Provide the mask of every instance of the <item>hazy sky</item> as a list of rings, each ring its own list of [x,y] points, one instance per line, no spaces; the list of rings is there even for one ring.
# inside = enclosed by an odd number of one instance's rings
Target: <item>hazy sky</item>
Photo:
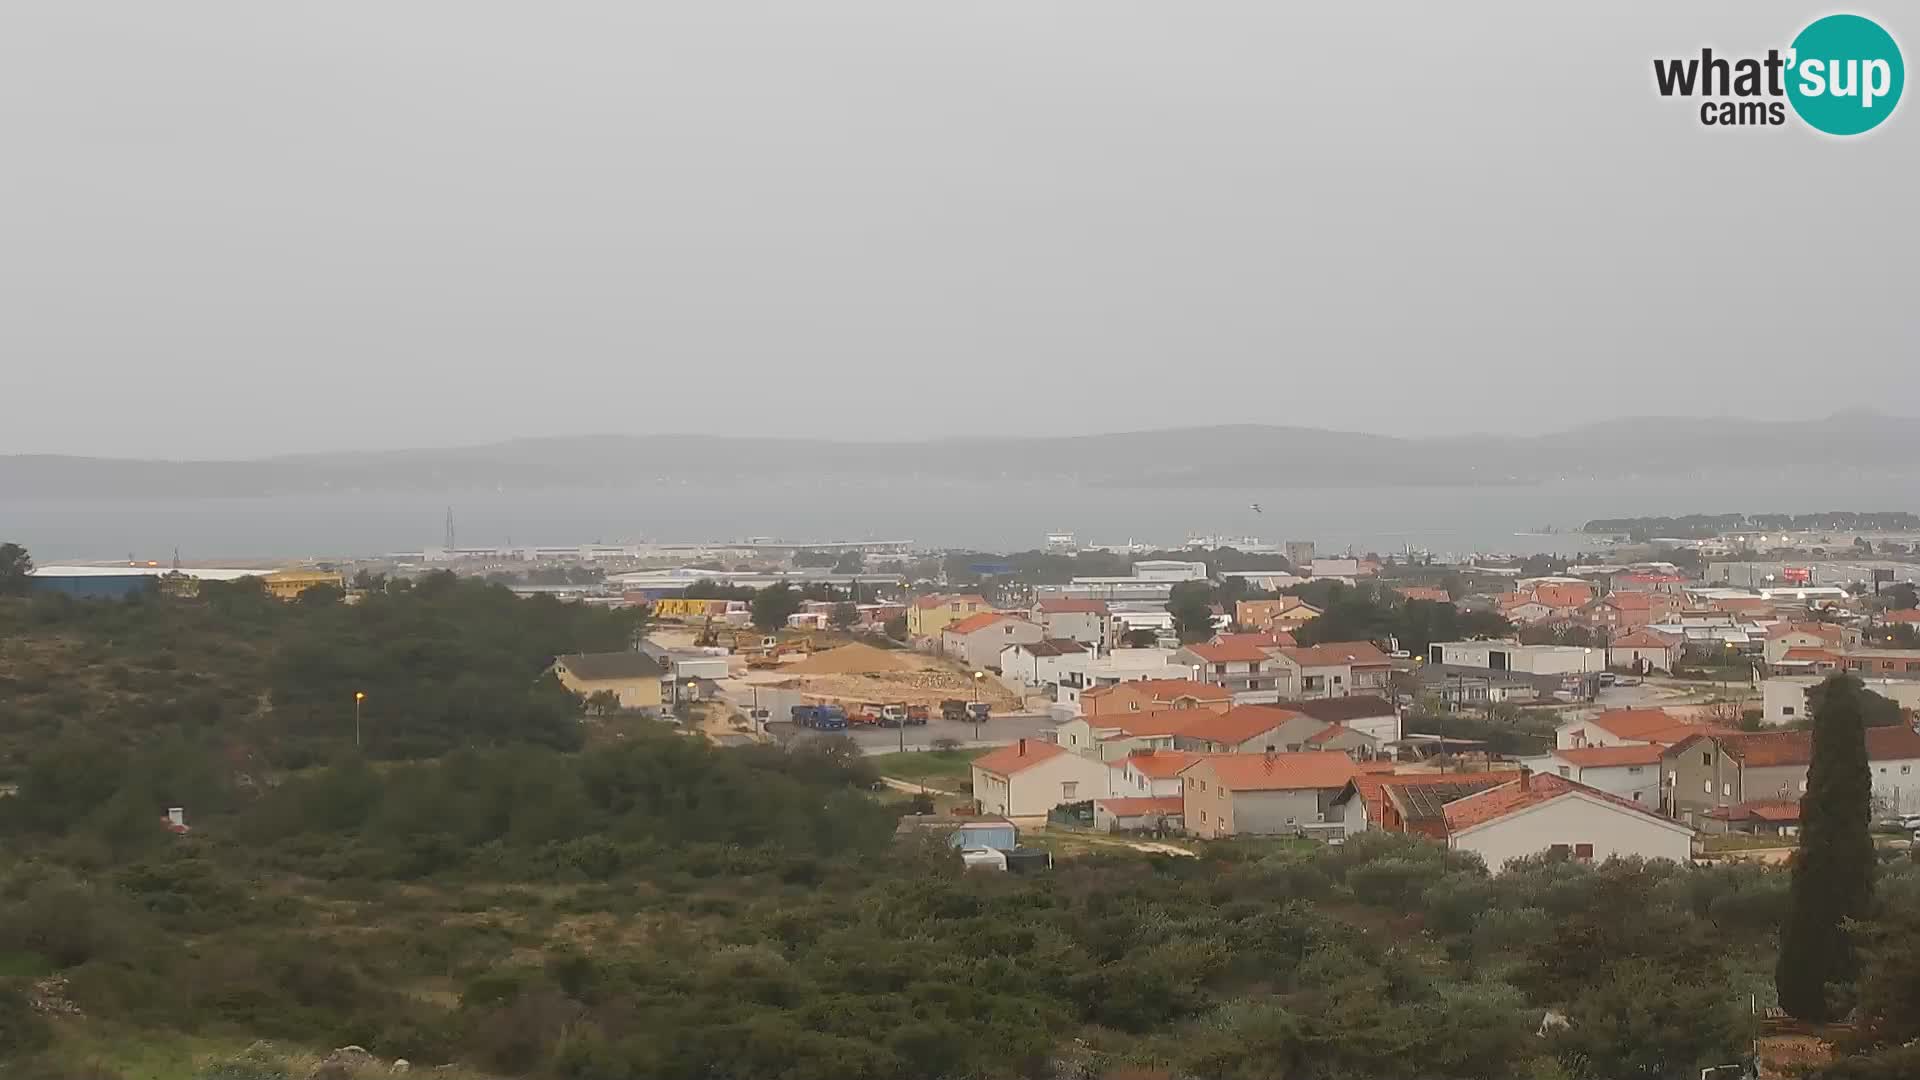
[[[1622,414],[1822,415],[1850,405],[1918,415],[1920,100],[1866,138],[1831,140],[1800,126],[1722,130],[1699,125],[1696,105],[1655,95],[1651,58],[1781,47],[1828,3],[1350,4],[1120,2],[476,2],[182,3],[20,1],[0,12],[0,451],[191,456],[468,443],[531,434],[700,430],[875,437],[1106,431],[1212,422],[1293,422],[1370,431],[1546,430]],[[1885,2],[1852,9],[1876,16],[1920,58],[1920,10]]]

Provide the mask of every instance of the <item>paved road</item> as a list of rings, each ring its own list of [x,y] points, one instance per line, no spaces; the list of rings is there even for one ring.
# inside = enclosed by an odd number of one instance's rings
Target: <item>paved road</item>
[[[964,746],[990,747],[1011,744],[1021,737],[1050,739],[1056,726],[1048,716],[1034,714],[998,715],[978,726],[978,740],[972,724],[933,719],[926,725],[901,729],[871,728],[849,729],[846,733],[868,754],[891,753],[904,748],[908,750],[929,750],[938,740],[952,739]],[[769,725],[770,732],[778,739],[805,737],[816,734],[805,729],[796,729],[791,723],[776,721]]]

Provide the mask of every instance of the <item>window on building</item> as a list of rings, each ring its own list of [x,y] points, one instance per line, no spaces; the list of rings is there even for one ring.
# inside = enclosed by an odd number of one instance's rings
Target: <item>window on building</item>
[[[1559,776],[1563,778],[1570,778],[1570,767],[1566,766],[1560,766],[1557,770]]]
[[[1570,850],[1569,846],[1565,844],[1551,844],[1548,851],[1551,855],[1563,857],[1569,854]]]
[[[1722,788],[1722,797],[1731,797],[1731,782],[1724,782]]]
[[[1585,861],[1591,861],[1595,852],[1591,843],[1579,843],[1574,846],[1574,854],[1577,859]]]
[[[1643,773],[1644,769],[1642,766],[1634,765],[1628,767],[1628,773],[1631,775],[1637,775]]]
[[[1062,801],[1074,801],[1077,796],[1077,782],[1063,782],[1061,786]]]
[[[1799,783],[1799,789],[1802,794],[1805,794],[1808,788],[1807,780],[1803,777]]]
[[[1909,775],[1911,772],[1911,765],[1902,765],[1900,769],[1901,775]]]
[[[1703,792],[1706,794],[1711,795],[1713,791],[1712,780],[1703,781]]]
[[[1204,822],[1208,821],[1207,813],[1203,808],[1199,812],[1199,821]]]
[[[1701,757],[1701,762],[1703,766],[1712,766],[1712,755],[1711,751],[1703,751]]]
[[[1224,787],[1215,788],[1216,792],[1216,798],[1222,800],[1224,799],[1225,791]]]
[[[1796,714],[1796,709],[1792,706],[1784,706],[1782,709],[1782,714],[1786,716],[1792,716]]]

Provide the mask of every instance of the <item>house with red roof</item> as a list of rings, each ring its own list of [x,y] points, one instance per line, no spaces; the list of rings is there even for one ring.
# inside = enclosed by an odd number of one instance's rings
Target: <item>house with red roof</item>
[[[1036,689],[1056,688],[1061,682],[1072,680],[1085,672],[1093,654],[1089,648],[1074,640],[1050,638],[1031,643],[1015,643],[1002,648],[997,665],[1002,682],[1017,693],[1023,693]]]
[[[1370,829],[1394,833],[1420,835],[1436,840],[1445,840],[1444,804],[1507,782],[1518,776],[1514,769],[1478,772],[1416,773],[1372,772],[1362,769],[1333,801],[1333,813],[1343,822],[1348,838]]]
[[[1178,796],[1160,797],[1115,797],[1093,801],[1095,831],[1106,833],[1139,832],[1177,832],[1183,828],[1184,800]]]
[[[1662,592],[1617,591],[1580,607],[1579,614],[1586,623],[1617,634],[1623,634],[1664,620],[1681,609],[1681,599],[1674,594]]]
[[[1841,670],[1845,667],[1846,657],[1843,653],[1825,648],[1796,646],[1786,649],[1780,660],[1769,665],[1772,673],[1784,675],[1825,675]]]
[[[964,618],[992,610],[991,606],[983,596],[976,594],[929,594],[916,597],[907,605],[908,632],[914,638],[936,639],[947,626]]]
[[[1443,588],[1428,586],[1398,586],[1394,589],[1405,601],[1425,601],[1437,603],[1451,603],[1452,599],[1449,593]]]
[[[1798,833],[1800,824],[1800,805],[1798,800],[1754,800],[1726,807],[1718,807],[1706,813],[1707,831],[1744,833],[1758,835],[1792,836]]]
[[[1638,672],[1658,671],[1669,672],[1681,661],[1685,637],[1677,635],[1670,636],[1643,626],[1608,640],[1607,667]]]
[[[1616,857],[1633,857],[1687,862],[1692,856],[1693,830],[1639,804],[1556,775],[1539,775],[1523,768],[1513,780],[1446,803],[1442,810],[1448,847],[1479,855],[1489,869],[1497,871],[1513,860],[1543,853],[1560,853],[1586,862]]]
[[[1135,751],[1116,762],[1110,762],[1110,790],[1118,796],[1179,796],[1182,790],[1180,772],[1198,760],[1199,754],[1167,749],[1145,749]]]
[[[1829,623],[1781,621],[1766,631],[1762,654],[1769,664],[1779,663],[1790,649],[1809,648],[1843,652],[1860,643],[1859,631]]]
[[[1882,614],[1879,618],[1882,623],[1889,626],[1902,625],[1920,626],[1920,609],[1902,609],[1890,610]]]
[[[1732,732],[1699,735],[1666,748],[1662,758],[1665,809],[1673,816],[1711,830],[1725,827],[1726,819],[1709,817],[1710,812],[1750,802],[1798,800],[1805,792],[1812,751],[1812,733],[1809,729],[1752,733]],[[1867,728],[1865,738],[1876,814],[1920,813],[1920,734],[1905,725]]]
[[[1392,660],[1370,641],[1347,641],[1277,649],[1274,657],[1290,676],[1291,688],[1283,697],[1305,700],[1365,694],[1386,696],[1392,669]]]
[[[1606,710],[1594,716],[1570,721],[1556,727],[1556,750],[1627,745],[1671,745],[1698,734],[1724,730],[1707,725],[1690,723],[1657,708]]]
[[[1041,627],[1017,615],[989,611],[972,615],[948,625],[940,633],[941,653],[976,670],[1000,671],[1001,652],[1009,645],[1038,643],[1045,637]]]
[[[1581,783],[1651,808],[1659,807],[1664,746],[1651,742],[1618,745],[1557,749],[1539,757],[1526,759],[1523,763],[1539,774],[1550,774]]]
[[[1244,835],[1293,835],[1323,830],[1331,821],[1337,829],[1339,818],[1330,816],[1333,800],[1359,772],[1345,754],[1304,752],[1296,753],[1207,755],[1183,770],[1183,823],[1188,834],[1211,839]]]
[[[1237,601],[1235,605],[1234,623],[1247,630],[1277,632],[1291,632],[1320,616],[1321,610],[1292,595],[1284,595],[1273,599]]]
[[[1056,744],[1023,737],[1015,743],[992,751],[972,761],[973,793],[983,813],[1015,817],[1043,817],[1057,805],[1108,797],[1109,771],[1104,763],[1082,756]]]
[[[1174,744],[1177,749],[1193,753],[1216,754],[1282,752],[1288,748],[1283,733],[1289,726],[1297,726],[1292,740],[1296,749],[1304,749],[1305,739],[1326,725],[1282,707],[1270,705],[1238,705],[1224,714],[1199,716],[1175,733]]]
[[[1071,751],[1104,763],[1116,763],[1133,754],[1145,751],[1174,750],[1175,735],[1198,717],[1214,715],[1211,711],[1191,709],[1161,709],[1147,712],[1075,717],[1061,724],[1055,731],[1056,741]]]
[[[1276,647],[1254,639],[1256,635],[1228,635],[1212,641],[1187,645],[1172,653],[1171,663],[1192,668],[1196,681],[1221,687],[1229,691],[1237,703],[1273,702],[1291,694],[1291,672],[1276,662],[1273,655]]]
[[[1225,688],[1185,679],[1140,679],[1084,690],[1079,696],[1082,715],[1089,718],[1167,709],[1200,708],[1222,713],[1232,706],[1232,695]]]
[[[1106,602],[1099,599],[1049,598],[1040,600],[1033,609],[1031,619],[1040,626],[1048,639],[1074,640],[1097,651],[1111,647],[1108,638],[1109,610]]]

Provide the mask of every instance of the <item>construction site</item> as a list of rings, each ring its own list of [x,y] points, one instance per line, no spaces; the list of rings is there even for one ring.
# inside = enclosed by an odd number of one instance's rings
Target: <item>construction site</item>
[[[995,678],[979,678],[951,661],[914,652],[887,650],[856,641],[771,665],[750,666],[740,679],[744,684],[796,692],[808,703],[835,703],[852,706],[865,701],[927,706],[937,712],[945,699],[961,698],[989,703],[996,712],[1019,708],[1022,703]]]

